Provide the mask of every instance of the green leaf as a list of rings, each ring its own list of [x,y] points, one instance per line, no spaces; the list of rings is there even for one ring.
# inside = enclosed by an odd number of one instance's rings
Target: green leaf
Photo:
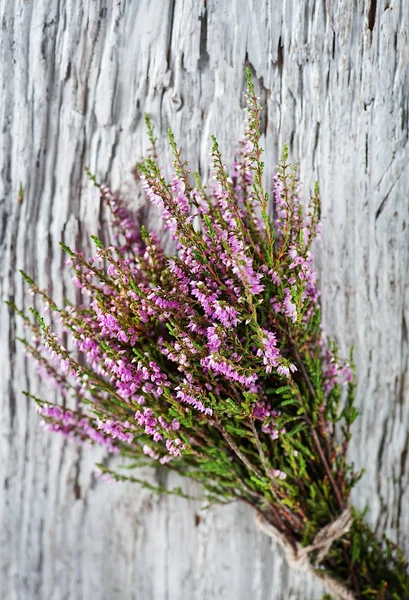
[[[101,241],[97,236],[93,235],[90,236],[94,242],[98,249],[104,249],[104,246]]]
[[[69,247],[65,245],[61,242],[59,242],[59,244],[62,248],[69,256],[74,257],[75,255],[75,254]]]
[[[299,401],[296,399],[292,397],[293,398],[288,398],[283,400],[279,405],[281,407],[290,406],[292,405],[297,406],[299,405]],[[304,412],[304,408],[302,406],[301,408],[302,412]],[[302,413],[298,413],[296,414],[300,414]]]
[[[292,437],[299,433],[307,428],[307,425],[304,423],[298,423],[293,429],[286,433],[287,438],[288,437]]]
[[[47,329],[47,326],[45,321],[41,315],[32,307],[29,308],[30,311],[35,317],[43,331]]]
[[[36,285],[34,281],[22,270],[20,270],[20,273],[25,281],[30,285],[34,286]]]

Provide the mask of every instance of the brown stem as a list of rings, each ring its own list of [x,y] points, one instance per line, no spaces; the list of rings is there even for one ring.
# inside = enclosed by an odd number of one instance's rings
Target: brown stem
[[[329,466],[318,437],[314,427],[308,416],[305,416],[306,420],[311,427],[311,431],[314,442],[323,464],[324,468],[333,488],[336,497],[341,511],[344,511],[344,503],[338,487],[334,479],[333,475]],[[308,388],[313,398],[316,398],[316,392],[311,382],[308,374],[294,342],[290,335],[290,341],[293,347],[293,350],[297,360],[298,365],[302,373]]]
[[[343,549],[344,558],[348,564],[350,569],[351,576],[352,578],[355,591],[359,597],[360,592],[360,588],[358,580],[354,570],[353,565],[347,551],[345,547]]]
[[[247,467],[251,471],[260,479],[262,479],[262,474],[258,470],[247,458],[241,451],[234,442],[228,433],[220,424],[216,422],[216,428],[220,431],[230,447],[240,459]],[[288,538],[292,539],[291,534],[286,526],[282,520],[280,515],[276,508],[271,504],[268,505],[274,514],[276,519],[278,519],[281,525],[281,529],[285,530]],[[280,509],[285,513],[286,513],[286,509],[280,505]],[[291,522],[291,517],[287,514],[285,514],[286,518]],[[260,495],[260,499],[264,499],[264,497]]]
[[[237,446],[228,433],[220,424],[217,420],[215,423],[216,427],[221,433],[228,444],[235,453],[250,471],[252,471],[259,479],[263,479],[262,473],[260,473],[258,469],[253,465],[251,463],[247,458],[241,451]]]
[[[324,454],[318,437],[314,429],[312,429],[312,436],[317,449],[325,469],[327,475],[330,481],[337,499],[341,511],[345,510],[344,509],[344,504],[338,487],[335,481],[330,468]]]
[[[258,451],[264,468],[267,476],[271,479],[274,485],[275,482],[270,469],[266,455],[262,447],[260,439],[256,428],[251,418],[249,421],[250,427],[254,436],[256,446]]]
[[[265,471],[267,475],[271,481],[273,485],[273,493],[277,492],[274,488],[278,485],[277,484],[273,476],[269,467],[268,461],[263,449],[259,438],[258,433],[253,421],[250,419],[250,426],[253,433],[255,439],[255,443],[258,451]],[[283,506],[280,503],[280,508],[285,514],[287,519],[291,522],[293,526],[295,525],[298,529],[302,529],[303,524],[288,508]],[[280,502],[280,501],[277,497],[277,501]]]

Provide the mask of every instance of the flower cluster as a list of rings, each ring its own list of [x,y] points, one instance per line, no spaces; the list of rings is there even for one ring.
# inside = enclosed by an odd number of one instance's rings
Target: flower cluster
[[[201,482],[210,501],[241,500],[254,507],[289,540],[308,542],[316,531],[344,509],[357,476],[345,460],[354,418],[352,362],[339,361],[335,345],[322,334],[316,273],[314,269],[313,243],[320,235],[318,185],[305,209],[295,168],[288,164],[286,147],[273,182],[274,220],[269,217],[268,193],[264,189],[259,126],[261,109],[248,73],[247,110],[248,122],[231,174],[224,165],[216,139],[212,138],[212,186],[205,190],[196,174],[193,179],[170,132],[169,136],[173,154],[171,182],[166,180],[159,166],[152,126],[147,118],[152,153],[135,168],[148,199],[158,210],[175,243],[176,255],[167,256],[157,239],[129,213],[117,195],[91,177],[112,214],[113,244],[106,246],[95,236],[96,254],[91,258],[64,246],[82,301],[61,308],[24,273],[32,291],[42,298],[52,319],[49,324],[34,310],[35,322],[18,310],[33,338],[25,340],[26,349],[61,392],[63,407],[36,399],[46,427],[80,442],[88,441],[132,458],[134,464],[158,463]],[[52,329],[58,320],[71,343],[69,351]],[[125,477],[100,466],[100,473],[121,479]]]
[[[153,151],[136,169],[148,198],[160,211],[165,227],[170,229],[178,253],[167,257],[157,237],[141,227],[107,185],[98,185],[101,197],[112,213],[113,245],[104,246],[95,236],[96,254],[87,259],[82,252],[65,247],[75,286],[82,292],[83,302],[60,308],[27,277],[34,292],[41,295],[52,316],[57,315],[67,336],[71,337],[73,350],[68,351],[59,338],[37,313],[38,325],[30,324],[35,340],[26,347],[63,392],[64,408],[41,403],[46,426],[78,440],[88,440],[116,451],[168,464],[200,479],[209,493],[215,494],[214,476],[218,473],[217,494],[220,498],[242,497],[254,504],[257,485],[242,471],[251,463],[261,479],[282,481],[283,491],[299,476],[301,467],[294,464],[296,454],[287,447],[306,443],[304,431],[315,405],[321,403],[317,425],[323,437],[334,435],[341,378],[324,349],[327,344],[319,327],[319,296],[311,246],[319,233],[317,188],[305,211],[295,170],[287,162],[286,148],[273,182],[275,222],[268,215],[268,196],[263,187],[259,123],[260,108],[250,80],[247,98],[248,125],[230,175],[223,162],[215,137],[211,148],[213,185],[206,191],[196,176],[195,185],[171,133],[170,142],[174,156],[170,183],[160,170],[152,127],[146,120]],[[220,453],[236,466],[234,478],[226,474],[217,457]],[[298,500],[292,508],[296,521],[303,522],[307,508]],[[289,518],[289,508],[280,504],[277,513],[285,524]],[[343,453],[331,447],[331,461],[342,464]],[[343,499],[339,484],[332,490],[338,504]],[[75,413],[65,407],[72,401],[79,407]],[[342,484],[346,490],[353,484],[347,479]],[[306,359],[315,354],[314,365]]]

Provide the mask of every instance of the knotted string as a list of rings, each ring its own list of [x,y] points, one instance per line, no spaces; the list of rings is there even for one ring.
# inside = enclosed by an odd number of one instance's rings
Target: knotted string
[[[311,562],[309,556],[314,551],[319,551],[313,564],[319,564],[327,555],[333,542],[345,535],[349,530],[353,522],[353,519],[350,507],[347,507],[335,521],[324,527],[316,534],[313,541],[309,546],[303,547],[297,542],[293,544],[279,531],[271,524],[259,513],[256,514],[256,521],[258,528],[270,537],[274,539],[282,548],[289,566],[296,570],[307,573],[319,578],[325,586],[329,592],[339,600],[356,600],[354,595],[342,584],[328,575],[319,571]]]

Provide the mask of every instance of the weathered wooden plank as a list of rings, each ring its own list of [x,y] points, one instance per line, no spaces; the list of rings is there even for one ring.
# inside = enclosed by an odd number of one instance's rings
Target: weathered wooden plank
[[[324,241],[319,257],[326,327],[345,347],[354,342],[359,374],[358,401],[363,413],[356,427],[350,457],[368,472],[353,497],[360,506],[370,503],[370,522],[386,529],[409,553],[408,420],[408,247],[409,243],[408,162],[408,4],[402,1],[325,2],[321,0],[274,2],[163,0],[159,2],[25,0],[14,3],[0,0],[0,109],[1,131],[0,158],[0,284],[2,296],[28,306],[17,270],[22,267],[59,298],[71,288],[67,274],[62,277],[62,257],[57,241],[89,247],[88,235],[103,228],[99,200],[81,172],[85,163],[102,179],[107,175],[136,206],[138,194],[128,173],[146,145],[142,115],[149,111],[162,139],[170,124],[194,166],[207,171],[210,133],[216,132],[229,160],[241,130],[245,63],[253,68],[265,106],[266,160],[270,177],[284,140],[289,143],[292,160],[299,160],[306,191],[318,176],[323,195]],[[320,598],[312,582],[288,572],[279,550],[255,530],[250,512],[238,505],[200,512],[200,504],[172,498],[155,498],[133,486],[104,484],[93,479],[92,464],[101,454],[73,447],[40,432],[34,410],[21,394],[22,387],[34,393],[48,393],[12,339],[21,329],[5,306],[0,307],[2,375],[0,379],[0,597],[9,600],[134,598],[139,600]],[[17,202],[20,183],[25,187],[23,203]]]

